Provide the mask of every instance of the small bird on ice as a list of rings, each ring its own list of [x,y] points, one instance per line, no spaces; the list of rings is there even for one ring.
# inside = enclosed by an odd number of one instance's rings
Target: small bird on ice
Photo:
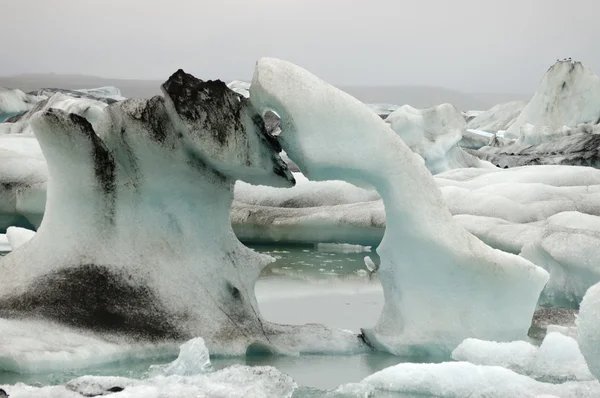
[[[0,390],[0,398],[8,398],[9,396],[6,392],[5,390],[1,389]]]
[[[371,258],[369,257],[371,256],[365,256],[364,259],[365,265],[369,273],[369,278],[371,279],[373,274],[378,271],[379,267],[379,265],[375,264]]]

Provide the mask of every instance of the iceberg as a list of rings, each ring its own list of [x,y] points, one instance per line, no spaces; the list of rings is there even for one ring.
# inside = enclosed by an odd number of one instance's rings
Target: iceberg
[[[598,124],[600,120],[600,78],[589,68],[579,62],[568,60],[557,62],[551,66],[544,76],[537,91],[512,125],[506,129],[506,138],[518,138],[521,127],[527,124],[535,126],[545,126],[556,129],[564,126],[575,127],[581,124]]]
[[[476,365],[499,366],[509,369],[517,373],[529,376],[537,380],[552,383],[563,383],[569,381],[590,381],[595,379],[589,370],[576,340],[563,334],[554,332],[547,334],[539,348],[525,341],[518,341],[502,343],[472,339],[466,339],[452,352],[452,358],[458,361],[467,361]]]
[[[467,337],[506,341],[525,337],[540,293],[548,278],[547,272],[520,257],[490,248],[457,224],[453,219],[429,171],[400,138],[384,121],[358,100],[328,84],[305,70],[287,62],[265,57],[258,62],[250,89],[250,100],[261,113],[271,110],[280,116],[282,133],[278,137],[283,148],[310,180],[342,180],[362,186],[374,186],[383,199],[387,220],[385,235],[377,251],[381,258],[379,273],[385,297],[384,309],[374,329],[364,329],[365,340],[378,350],[399,354],[421,352],[448,353]]]
[[[600,379],[600,286],[599,282],[588,289],[581,303],[578,319],[578,341],[583,355],[592,374],[598,379]]]
[[[229,214],[235,180],[242,179],[251,183],[283,187],[295,184],[293,176],[278,154],[281,150],[276,138],[267,133],[261,117],[250,103],[218,81],[201,81],[180,70],[161,86],[165,97],[122,101],[106,106],[93,128],[91,123],[79,115],[52,108],[33,114],[30,123],[47,161],[49,173],[46,208],[40,227],[32,239],[0,260],[0,317],[9,323],[30,320],[53,322],[68,328],[92,333],[96,338],[110,341],[119,338],[152,343],[177,342],[201,335],[214,354],[240,355],[252,350],[286,353],[319,352],[363,352],[369,349],[358,335],[317,325],[293,326],[271,324],[261,318],[254,294],[254,285],[263,267],[274,260],[245,247],[236,239],[230,224]]]
[[[4,88],[0,87],[0,115],[7,114],[14,114],[27,111],[44,98],[39,96],[26,94],[22,90]]]
[[[505,103],[499,104],[484,112],[476,116],[467,122],[468,129],[483,131],[494,134],[508,129],[516,120],[528,103],[521,101],[512,101]]]
[[[511,143],[496,143],[492,141],[486,146],[468,152],[480,158],[503,168],[531,165],[567,165],[586,166],[600,168],[600,125],[589,125],[585,124],[574,128],[565,127],[557,129],[527,125],[523,126],[518,139]]]
[[[59,109],[69,113],[73,113],[85,118],[96,128],[96,123],[107,104],[95,98],[78,98],[58,92],[52,96],[37,103],[30,110],[20,115],[10,119],[5,123],[0,124],[0,133],[5,134],[32,134],[32,130],[29,122],[36,113],[47,111],[49,109]]]
[[[453,397],[492,398],[504,398],[508,397],[523,398],[538,398],[549,395],[564,398],[592,398],[600,395],[600,385],[597,381],[567,382],[560,384],[541,382],[529,377],[498,366],[480,366],[465,362],[446,362],[439,364],[418,364],[404,363],[384,369],[364,379],[359,383],[350,384],[342,386],[332,393],[330,397],[343,396],[376,396],[395,393],[419,396]]]
[[[457,144],[462,139],[463,133],[466,129],[466,122],[460,112],[453,106],[448,103],[422,110],[414,108],[408,105],[404,105],[389,115],[385,120],[395,132],[399,135],[412,151],[422,156],[428,169],[435,174],[455,168],[472,167],[482,167],[493,168],[493,165],[463,151]]]

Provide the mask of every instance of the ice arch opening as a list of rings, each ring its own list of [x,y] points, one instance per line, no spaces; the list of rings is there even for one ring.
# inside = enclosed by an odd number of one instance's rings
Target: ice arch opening
[[[541,291],[548,279],[548,273],[523,258],[492,249],[455,223],[429,172],[397,135],[373,112],[359,101],[291,63],[271,58],[258,60],[250,90],[250,100],[260,112],[270,108],[281,117],[280,141],[283,148],[309,179],[321,180],[341,179],[357,185],[373,185],[386,204],[387,228],[382,242],[377,251],[382,258],[380,272],[386,304],[374,329],[364,329],[365,338],[377,349],[398,354],[409,354],[415,352],[448,353],[467,337],[503,341],[525,338]]]

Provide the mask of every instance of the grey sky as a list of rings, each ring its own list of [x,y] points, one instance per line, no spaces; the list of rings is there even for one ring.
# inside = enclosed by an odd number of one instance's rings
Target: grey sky
[[[256,59],[262,56],[275,56],[299,64],[332,83],[343,85],[423,85],[440,86],[470,92],[533,92],[545,70],[558,58],[573,57],[600,72],[599,30],[600,1],[592,0],[245,0],[0,0],[3,18],[0,24],[1,46],[0,75],[49,72],[126,78],[163,79],[179,67],[202,78],[250,79]]]

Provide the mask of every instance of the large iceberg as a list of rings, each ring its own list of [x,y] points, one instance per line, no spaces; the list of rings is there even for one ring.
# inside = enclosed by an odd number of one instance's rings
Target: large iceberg
[[[33,115],[30,123],[47,161],[49,173],[46,209],[41,225],[33,238],[0,260],[0,315],[8,323],[42,319],[72,328],[92,331],[97,338],[121,341],[176,341],[201,336],[216,354],[243,354],[248,349],[290,353],[363,351],[368,349],[357,335],[316,325],[296,326],[276,325],[263,321],[254,294],[254,284],[261,271],[273,259],[244,247],[233,234],[229,220],[234,181],[239,178],[252,183],[279,186],[293,186],[293,176],[279,156],[280,148],[276,139],[266,132],[262,119],[250,103],[218,81],[203,82],[179,70],[162,87],[165,97],[117,102],[107,107],[96,122],[96,130],[84,117],[51,108]]]
[[[563,126],[574,127],[580,124],[595,124],[600,123],[600,79],[592,70],[581,63],[569,60],[559,61],[549,68],[542,80],[538,89],[533,97],[514,122],[506,131],[506,136],[512,138],[518,138],[522,126],[529,124],[536,126],[547,126],[554,129],[562,128]]]
[[[465,119],[455,107],[449,104],[443,104],[426,109],[417,109],[407,105],[401,107],[389,115],[385,120],[409,147],[413,151],[423,157],[426,167],[434,174],[456,168],[471,167],[482,167],[493,168],[493,165],[465,152],[457,143],[462,139],[463,133],[466,129]]]
[[[377,349],[398,354],[420,352],[449,352],[468,336],[502,341],[522,338],[526,335],[540,293],[548,278],[548,274],[525,259],[490,248],[454,222],[430,173],[394,131],[364,104],[293,64],[265,57],[258,62],[250,91],[250,99],[261,112],[272,110],[281,117],[280,141],[287,154],[295,161],[308,178],[315,180],[345,180],[352,183],[375,186],[386,205],[387,227],[382,243],[377,250],[381,258],[379,272],[386,302],[376,328],[364,330],[366,340]]]

